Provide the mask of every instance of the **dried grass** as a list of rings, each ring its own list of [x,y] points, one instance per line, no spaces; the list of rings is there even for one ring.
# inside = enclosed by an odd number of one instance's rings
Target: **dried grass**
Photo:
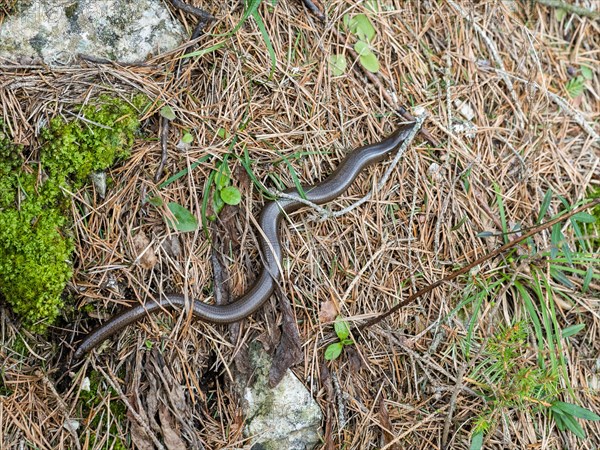
[[[330,326],[319,321],[319,309],[332,300],[344,317],[357,321],[382,312],[411,293],[499,245],[501,240],[480,240],[478,231],[500,229],[493,184],[500,186],[509,222],[532,225],[548,187],[575,204],[592,184],[598,187],[598,121],[600,117],[600,23],[573,15],[559,22],[555,10],[529,2],[461,2],[459,15],[454,2],[396,1],[374,19],[377,35],[375,46],[382,68],[380,80],[401,104],[422,105],[430,114],[425,126],[445,144],[437,150],[415,141],[384,187],[367,203],[339,218],[316,223],[305,210],[293,215],[282,233],[286,248],[282,286],[293,305],[304,346],[304,363],[293,368],[323,407],[331,433],[323,448],[468,448],[470,421],[485,405],[464,379],[467,364],[459,348],[467,330],[460,318],[444,319],[460,299],[464,279],[437,290],[365,333],[357,347],[328,367],[336,382],[321,379]],[[328,3],[328,21],[324,27],[295,1],[280,1],[273,9],[264,2],[260,9],[277,55],[277,72],[269,79],[270,62],[260,32],[251,20],[217,52],[184,62],[180,76],[174,76],[180,50],[156,58],[143,67],[85,63],[77,67],[50,70],[45,67],[0,65],[0,102],[16,142],[36,145],[39,128],[54,116],[105,91],[126,98],[141,91],[156,101],[130,159],[109,172],[115,183],[102,200],[89,188],[72,193],[77,250],[71,287],[79,306],[92,305],[96,315],[104,319],[130,302],[140,302],[162,291],[184,292],[190,297],[205,298],[211,284],[210,247],[202,232],[173,236],[165,226],[161,212],[143,203],[142,192],[182,204],[199,216],[202,193],[214,162],[202,163],[187,176],[158,192],[152,180],[160,162],[156,111],[164,101],[172,106],[178,118],[171,124],[167,177],[209,153],[216,162],[230,151],[215,133],[220,127],[233,132],[248,121],[232,151],[239,154],[246,146],[257,178],[266,182],[274,172],[290,187],[293,181],[285,165],[272,165],[282,155],[290,158],[301,181],[311,183],[329,174],[350,147],[378,140],[394,126],[386,96],[355,71],[334,79],[324,63],[330,54],[342,52],[353,40],[339,41],[333,29],[344,14],[365,12],[364,4],[337,0]],[[152,428],[152,418],[135,418],[150,397],[167,405],[172,422],[190,448],[232,448],[244,446],[238,396],[231,387],[232,361],[251,339],[270,343],[279,323],[275,298],[231,336],[225,328],[163,313],[130,328],[96,357],[92,367],[107,369],[89,418],[80,416],[79,389],[84,373],[66,373],[61,361],[74,344],[74,333],[88,330],[84,312],[72,312],[70,321],[45,336],[28,336],[5,308],[0,308],[2,395],[0,399],[0,448],[104,448],[109,429],[127,441],[130,432],[139,437],[140,422],[163,439],[169,432]],[[565,355],[573,388],[581,404],[598,412],[599,301],[591,295],[571,293],[578,307],[559,311],[564,325],[585,321],[587,328]],[[486,448],[597,448],[600,444],[600,424],[586,421],[587,441],[559,433],[546,417],[512,410],[486,443]],[[257,266],[256,237],[252,219],[264,203],[237,166],[235,175],[245,199],[232,213],[231,247],[221,249],[229,265],[231,291],[237,296],[251,283]],[[510,323],[522,310],[506,294],[496,299],[497,307],[486,306],[479,329],[484,339],[488,323]],[[330,207],[341,208],[369,193],[386,168],[379,164]],[[571,67],[588,66],[595,71],[583,96],[569,100],[565,88]],[[230,10],[216,2],[195,2],[218,17],[215,33],[230,30],[242,16],[239,6]],[[138,378],[153,360],[143,350],[148,341],[161,351],[164,388]],[[158,261],[152,269],[142,268],[133,237],[143,232]],[[454,129],[462,102],[473,108],[476,130],[471,138]],[[129,422],[116,419],[110,405],[121,397],[130,403]],[[183,130],[193,130],[194,144],[185,154],[174,148]],[[184,403],[174,406],[172,388],[181,385],[185,390]],[[499,270],[506,263],[498,259],[481,268],[484,273]],[[472,190],[466,194],[461,180],[468,168]],[[203,36],[199,42],[204,49],[222,40]],[[547,249],[550,235],[543,232],[536,240]],[[69,419],[78,419],[82,427],[69,432]],[[165,250],[165,242],[180,245],[180,253]],[[91,414],[100,416],[96,431],[90,425]],[[338,400],[344,404],[345,418],[340,418]]]

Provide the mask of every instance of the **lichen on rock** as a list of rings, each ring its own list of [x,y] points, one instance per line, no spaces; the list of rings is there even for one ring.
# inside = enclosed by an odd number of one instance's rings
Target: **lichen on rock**
[[[174,49],[185,40],[185,33],[180,23],[173,19],[162,1],[158,0],[137,0],[133,2],[126,0],[22,0],[18,4],[13,15],[9,16],[0,27],[0,57],[18,61],[23,58],[31,58],[35,61],[40,60],[49,65],[72,64],[81,54],[128,63],[144,61],[148,56]]]
[[[5,130],[4,122],[0,121],[0,294],[31,330],[41,332],[56,319],[63,304],[62,293],[72,274],[71,262],[74,246],[69,227],[72,221],[68,214],[70,198],[64,193],[82,187],[91,172],[108,168],[118,159],[128,155],[139,123],[137,109],[140,105],[140,98],[131,105],[119,99],[101,97],[96,104],[81,107],[78,115],[86,120],[65,121],[62,117],[54,119],[42,133],[43,142],[40,151],[39,163],[25,163],[23,148],[12,143]]]

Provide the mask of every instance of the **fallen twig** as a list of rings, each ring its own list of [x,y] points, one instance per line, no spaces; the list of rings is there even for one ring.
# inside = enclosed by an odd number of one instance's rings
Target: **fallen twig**
[[[546,6],[562,9],[570,13],[578,15],[592,18],[596,18],[600,17],[600,11],[595,11],[578,6],[574,4],[567,3],[560,0],[534,0],[539,3]]]
[[[167,148],[169,129],[169,124],[170,120],[162,116],[160,118],[160,130],[161,152],[161,161],[159,166],[155,174],[154,179],[155,183],[159,182],[162,176],[162,174],[168,158],[168,148]]]
[[[514,247],[525,240],[542,231],[553,226],[553,225],[571,217],[576,214],[600,204],[600,197],[590,202],[531,229],[526,233],[515,239],[507,243],[458,270],[452,272],[447,276],[421,289],[385,312],[357,327],[359,330],[363,330],[380,322],[403,307],[408,305],[418,298],[447,282],[448,282],[468,272],[473,268],[497,256],[507,250]]]

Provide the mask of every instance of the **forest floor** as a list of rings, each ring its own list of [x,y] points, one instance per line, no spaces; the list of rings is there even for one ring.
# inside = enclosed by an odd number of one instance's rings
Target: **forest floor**
[[[65,293],[72,305],[46,335],[30,334],[0,299],[0,449],[126,448],[160,444],[167,448],[243,448],[247,443],[231,371],[241,368],[248,343],[258,340],[273,353],[291,318],[298,328],[299,362],[291,367],[323,409],[323,449],[600,448],[600,422],[592,420],[600,411],[600,275],[597,207],[550,227],[411,302],[376,325],[352,333],[354,341],[332,362],[325,359],[325,349],[336,341],[332,322],[338,314],[352,326],[367,322],[427,286],[541,224],[600,195],[600,23],[597,18],[532,1],[327,1],[324,22],[297,0],[266,1],[236,30],[245,13],[239,2],[192,1],[217,17],[197,42],[198,55],[184,58],[184,47],[137,66],[82,61],[76,66],[60,68],[0,64],[0,97],[3,119],[34,160],[41,124],[105,93],[127,99],[140,92],[152,100],[129,158],[110,169],[107,196],[101,199],[90,185],[73,194],[74,273]],[[351,148],[381,140],[397,126],[399,107],[424,119],[423,128],[434,137],[416,136],[379,190],[376,186],[389,166],[389,160],[365,171],[347,193],[325,206],[337,212],[371,192],[371,199],[339,216],[319,220],[319,212],[306,207],[283,222],[284,261],[281,288],[261,310],[235,326],[210,325],[182,315],[157,314],[131,326],[93,352],[80,367],[65,366],[82,335],[124,307],[165,292],[184,292],[191,298],[210,298],[215,268],[227,270],[223,290],[235,298],[253,282],[259,263],[255,218],[266,200],[254,182],[273,190],[323,180]],[[212,195],[215,172],[225,160],[242,201],[224,208],[208,231],[174,232],[165,223],[168,202],[179,204],[201,219],[204,199]],[[168,160],[161,171],[160,110],[166,104],[174,111],[168,134]],[[159,408],[160,424],[148,414],[150,400],[169,407]],[[172,9],[191,33],[194,16]],[[381,69],[369,77],[360,64],[374,65]],[[185,133],[192,135],[192,143],[176,148]],[[357,60],[353,48],[372,53]],[[580,1],[583,9],[594,7],[594,1]]]

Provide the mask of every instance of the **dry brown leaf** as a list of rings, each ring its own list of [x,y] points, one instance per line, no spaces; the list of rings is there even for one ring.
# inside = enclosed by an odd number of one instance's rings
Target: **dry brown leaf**
[[[159,400],[158,399],[158,384],[156,379],[153,374],[149,371],[145,372],[149,382],[149,388],[146,397],[147,412],[152,429],[157,432],[160,431],[160,427],[156,421],[156,415],[158,411]]]
[[[155,253],[153,248],[149,239],[143,231],[140,231],[133,237],[132,241],[136,258],[141,267],[145,269],[151,269],[157,264],[158,260]]]
[[[133,415],[128,412],[127,416],[131,424],[131,440],[135,447],[140,450],[151,450],[155,448],[153,443],[151,439],[145,430],[137,421],[133,416]]]
[[[159,417],[161,425],[163,439],[165,446],[168,450],[186,450],[186,447],[178,432],[173,428],[173,420],[171,416],[170,412],[166,406],[162,405],[159,408]]]
[[[381,395],[379,403],[379,416],[381,423],[383,434],[383,438],[384,446],[386,446],[392,442],[394,438],[393,431],[393,427],[384,399],[383,395]],[[392,450],[399,450],[399,446],[396,442],[389,447]]]
[[[335,319],[338,314],[337,308],[335,302],[332,300],[328,300],[322,303],[319,312],[319,321],[322,323],[329,323],[335,320]]]

